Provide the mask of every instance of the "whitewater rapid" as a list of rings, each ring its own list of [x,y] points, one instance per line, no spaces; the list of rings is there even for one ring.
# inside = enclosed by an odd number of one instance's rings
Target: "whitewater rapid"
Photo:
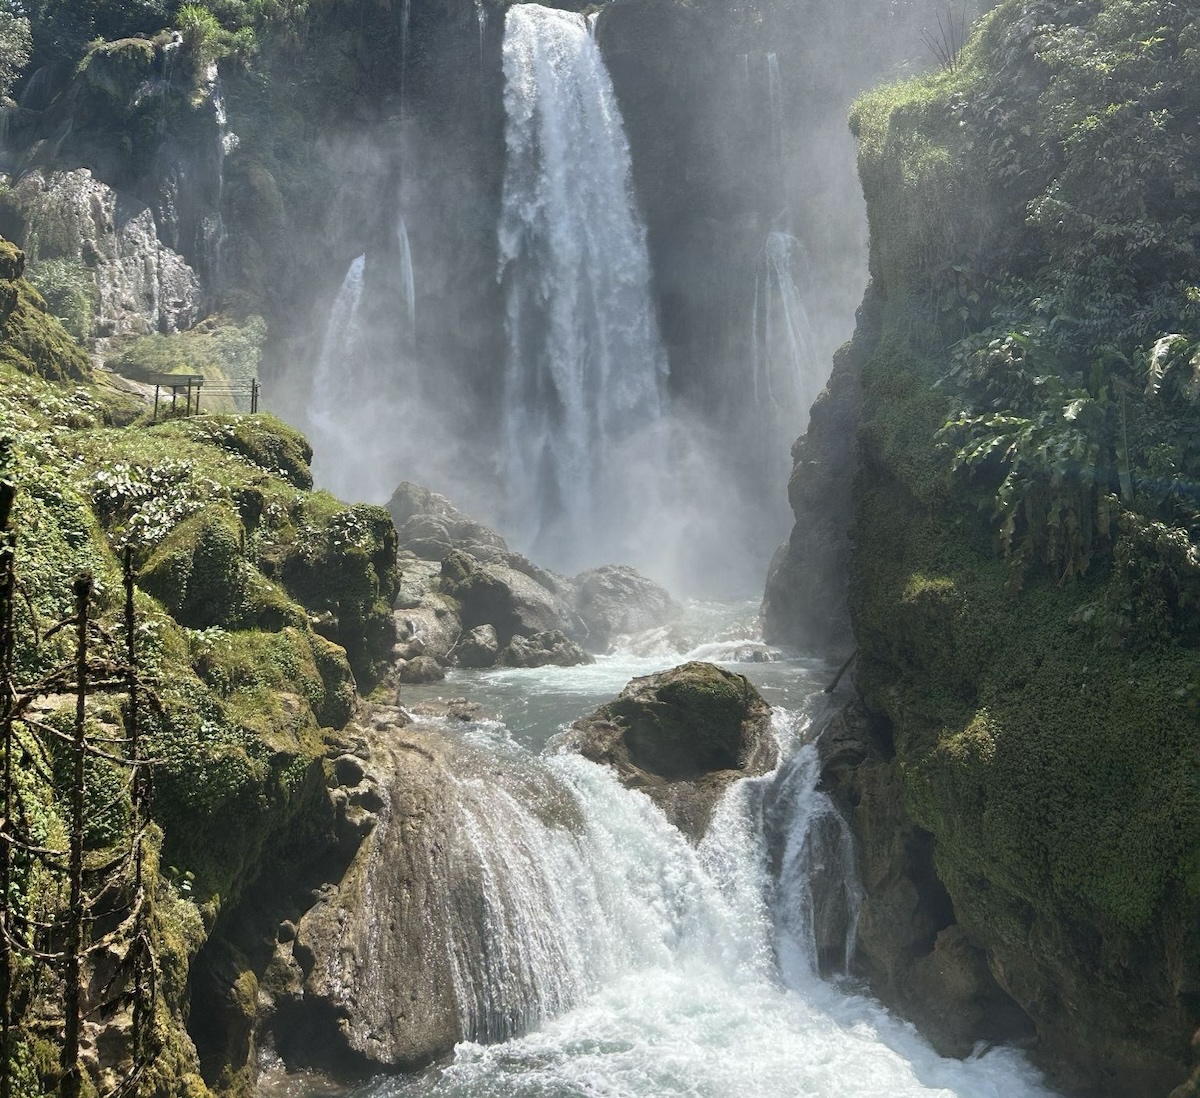
[[[482,873],[505,883],[486,894],[494,927],[479,956],[463,959],[460,998],[476,1000],[468,1012],[476,1039],[459,1044],[451,1061],[414,1076],[385,1077],[349,1090],[320,1089],[307,1080],[275,1078],[270,1094],[343,1094],[357,1098],[747,1098],[886,1096],[890,1098],[1037,1098],[1051,1094],[1019,1052],[996,1048],[964,1061],[942,1058],[909,1026],[892,1016],[844,975],[823,980],[818,973],[819,940],[835,927],[848,954],[860,895],[849,830],[832,802],[818,789],[819,765],[814,736],[833,709],[823,688],[834,670],[817,660],[774,659],[742,623],[716,629],[719,607],[692,607],[692,622],[714,639],[684,649],[678,635],[643,638],[589,667],[453,673],[440,692],[481,698],[502,717],[463,724],[461,735],[501,767],[534,765],[568,794],[580,822],[572,827],[548,826],[504,791],[504,782],[480,782],[463,797]],[[618,692],[632,674],[643,674],[703,654],[751,677],[773,703],[782,760],[775,773],[738,783],[718,808],[703,843],[692,847],[645,796],[622,787],[608,770],[571,754],[542,749],[553,730]],[[849,958],[834,951],[835,970]]]

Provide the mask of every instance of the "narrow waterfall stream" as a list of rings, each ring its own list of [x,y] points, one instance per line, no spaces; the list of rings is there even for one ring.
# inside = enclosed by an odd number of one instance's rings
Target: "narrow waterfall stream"
[[[483,701],[502,718],[459,725],[481,763],[467,766],[458,781],[472,860],[485,883],[485,926],[455,940],[458,997],[474,1038],[459,1045],[452,1061],[417,1075],[383,1078],[349,1090],[322,1089],[296,1076],[267,1083],[263,1095],[350,1095],[356,1098],[627,1096],[631,1098],[755,1098],[937,1095],[941,1098],[1033,1098],[1050,1094],[1018,1053],[1000,1048],[966,1061],[942,1059],[912,1030],[844,980],[819,978],[819,961],[843,969],[852,947],[859,892],[850,829],[818,785],[819,765],[814,737],[833,709],[822,689],[832,672],[820,661],[759,661],[765,652],[749,630],[727,625],[684,654],[653,636],[584,668],[456,672],[446,684],[414,689],[412,697],[463,694]],[[624,789],[606,768],[544,746],[555,729],[620,691],[631,676],[658,670],[688,658],[712,658],[751,677],[774,706],[782,759],[774,773],[737,783],[719,806],[704,841],[693,847],[644,795]],[[513,794],[530,783],[563,789],[568,827]],[[714,627],[722,610],[710,603],[692,618]]]

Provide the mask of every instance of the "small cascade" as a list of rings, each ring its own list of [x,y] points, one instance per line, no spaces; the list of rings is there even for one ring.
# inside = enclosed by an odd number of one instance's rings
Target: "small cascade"
[[[485,66],[485,44],[488,18],[486,9],[482,0],[474,0],[474,6],[478,33],[479,65],[479,75],[482,91],[482,82]]]
[[[700,847],[694,849],[646,798],[621,788],[610,773],[574,755],[551,756],[541,773],[459,763],[468,773],[454,781],[458,839],[454,860],[468,879],[478,882],[483,904],[461,905],[451,887],[443,891],[439,921],[446,929],[463,1031],[474,1041],[504,1041],[571,1007],[622,972],[683,962],[714,967],[728,977],[769,979],[778,966],[788,984],[813,979],[822,970],[847,968],[860,896],[849,827],[817,785],[819,764],[815,746],[809,743],[772,775],[739,783],[719,807]],[[775,723],[778,737],[792,739],[794,719],[778,710]]]
[[[768,52],[765,57],[767,80],[768,106],[772,129],[772,152],[777,157],[782,157],[784,145],[783,135],[784,123],[784,109],[782,85],[778,54],[774,52]]]
[[[353,364],[358,330],[358,317],[363,295],[366,255],[359,255],[350,265],[332,306],[315,371],[307,411],[308,419],[319,441],[315,451],[314,467],[325,466],[336,475],[353,468],[352,456],[358,434],[354,427],[353,403],[361,403],[366,395],[356,392],[347,375]],[[335,490],[345,490],[345,485],[330,486]],[[347,496],[355,498],[352,490]]]
[[[411,9],[411,0],[402,0],[400,15],[400,62],[399,85],[399,112],[402,119],[404,115],[406,78],[409,47],[409,32]]]
[[[520,3],[508,8],[503,45],[507,156],[499,232],[500,276],[506,295],[508,349],[503,396],[503,471],[515,540],[524,549],[564,571],[621,554],[616,532],[631,533],[630,511],[645,503],[665,465],[652,431],[660,419],[667,365],[650,291],[650,270],[644,231],[633,203],[630,156],[612,86],[598,49],[581,15]]]
[[[397,231],[399,250],[400,279],[403,305],[408,327],[407,338],[411,342],[415,335],[416,313],[416,299],[414,270],[408,234],[404,216],[400,216]]]
[[[218,285],[222,282],[224,254],[228,234],[223,218],[224,164],[226,159],[238,146],[240,138],[229,127],[218,66],[214,63],[209,66],[207,77],[209,92],[208,97],[217,126],[217,142],[215,151],[217,186],[213,212],[205,217],[201,223],[202,253],[205,258],[206,271],[210,285]]]
[[[788,233],[773,230],[767,237],[759,259],[751,317],[751,341],[753,365],[753,385],[756,402],[774,411],[793,436],[803,430],[812,403],[822,388],[828,368],[817,353],[813,327],[803,303],[801,288],[808,273],[808,261],[802,243]]]

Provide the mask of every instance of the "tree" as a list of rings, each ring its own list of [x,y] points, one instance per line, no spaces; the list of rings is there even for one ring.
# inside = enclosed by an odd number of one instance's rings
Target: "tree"
[[[33,44],[30,21],[22,15],[15,13],[6,3],[0,6],[0,99],[8,96],[14,84],[25,68],[31,58]]]

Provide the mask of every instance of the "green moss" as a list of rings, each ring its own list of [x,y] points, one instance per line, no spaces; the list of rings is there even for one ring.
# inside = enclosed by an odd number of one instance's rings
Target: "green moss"
[[[40,294],[26,280],[0,281],[0,365],[14,367],[20,371],[58,381],[87,379],[91,372],[87,356],[57,318],[50,315]]]

